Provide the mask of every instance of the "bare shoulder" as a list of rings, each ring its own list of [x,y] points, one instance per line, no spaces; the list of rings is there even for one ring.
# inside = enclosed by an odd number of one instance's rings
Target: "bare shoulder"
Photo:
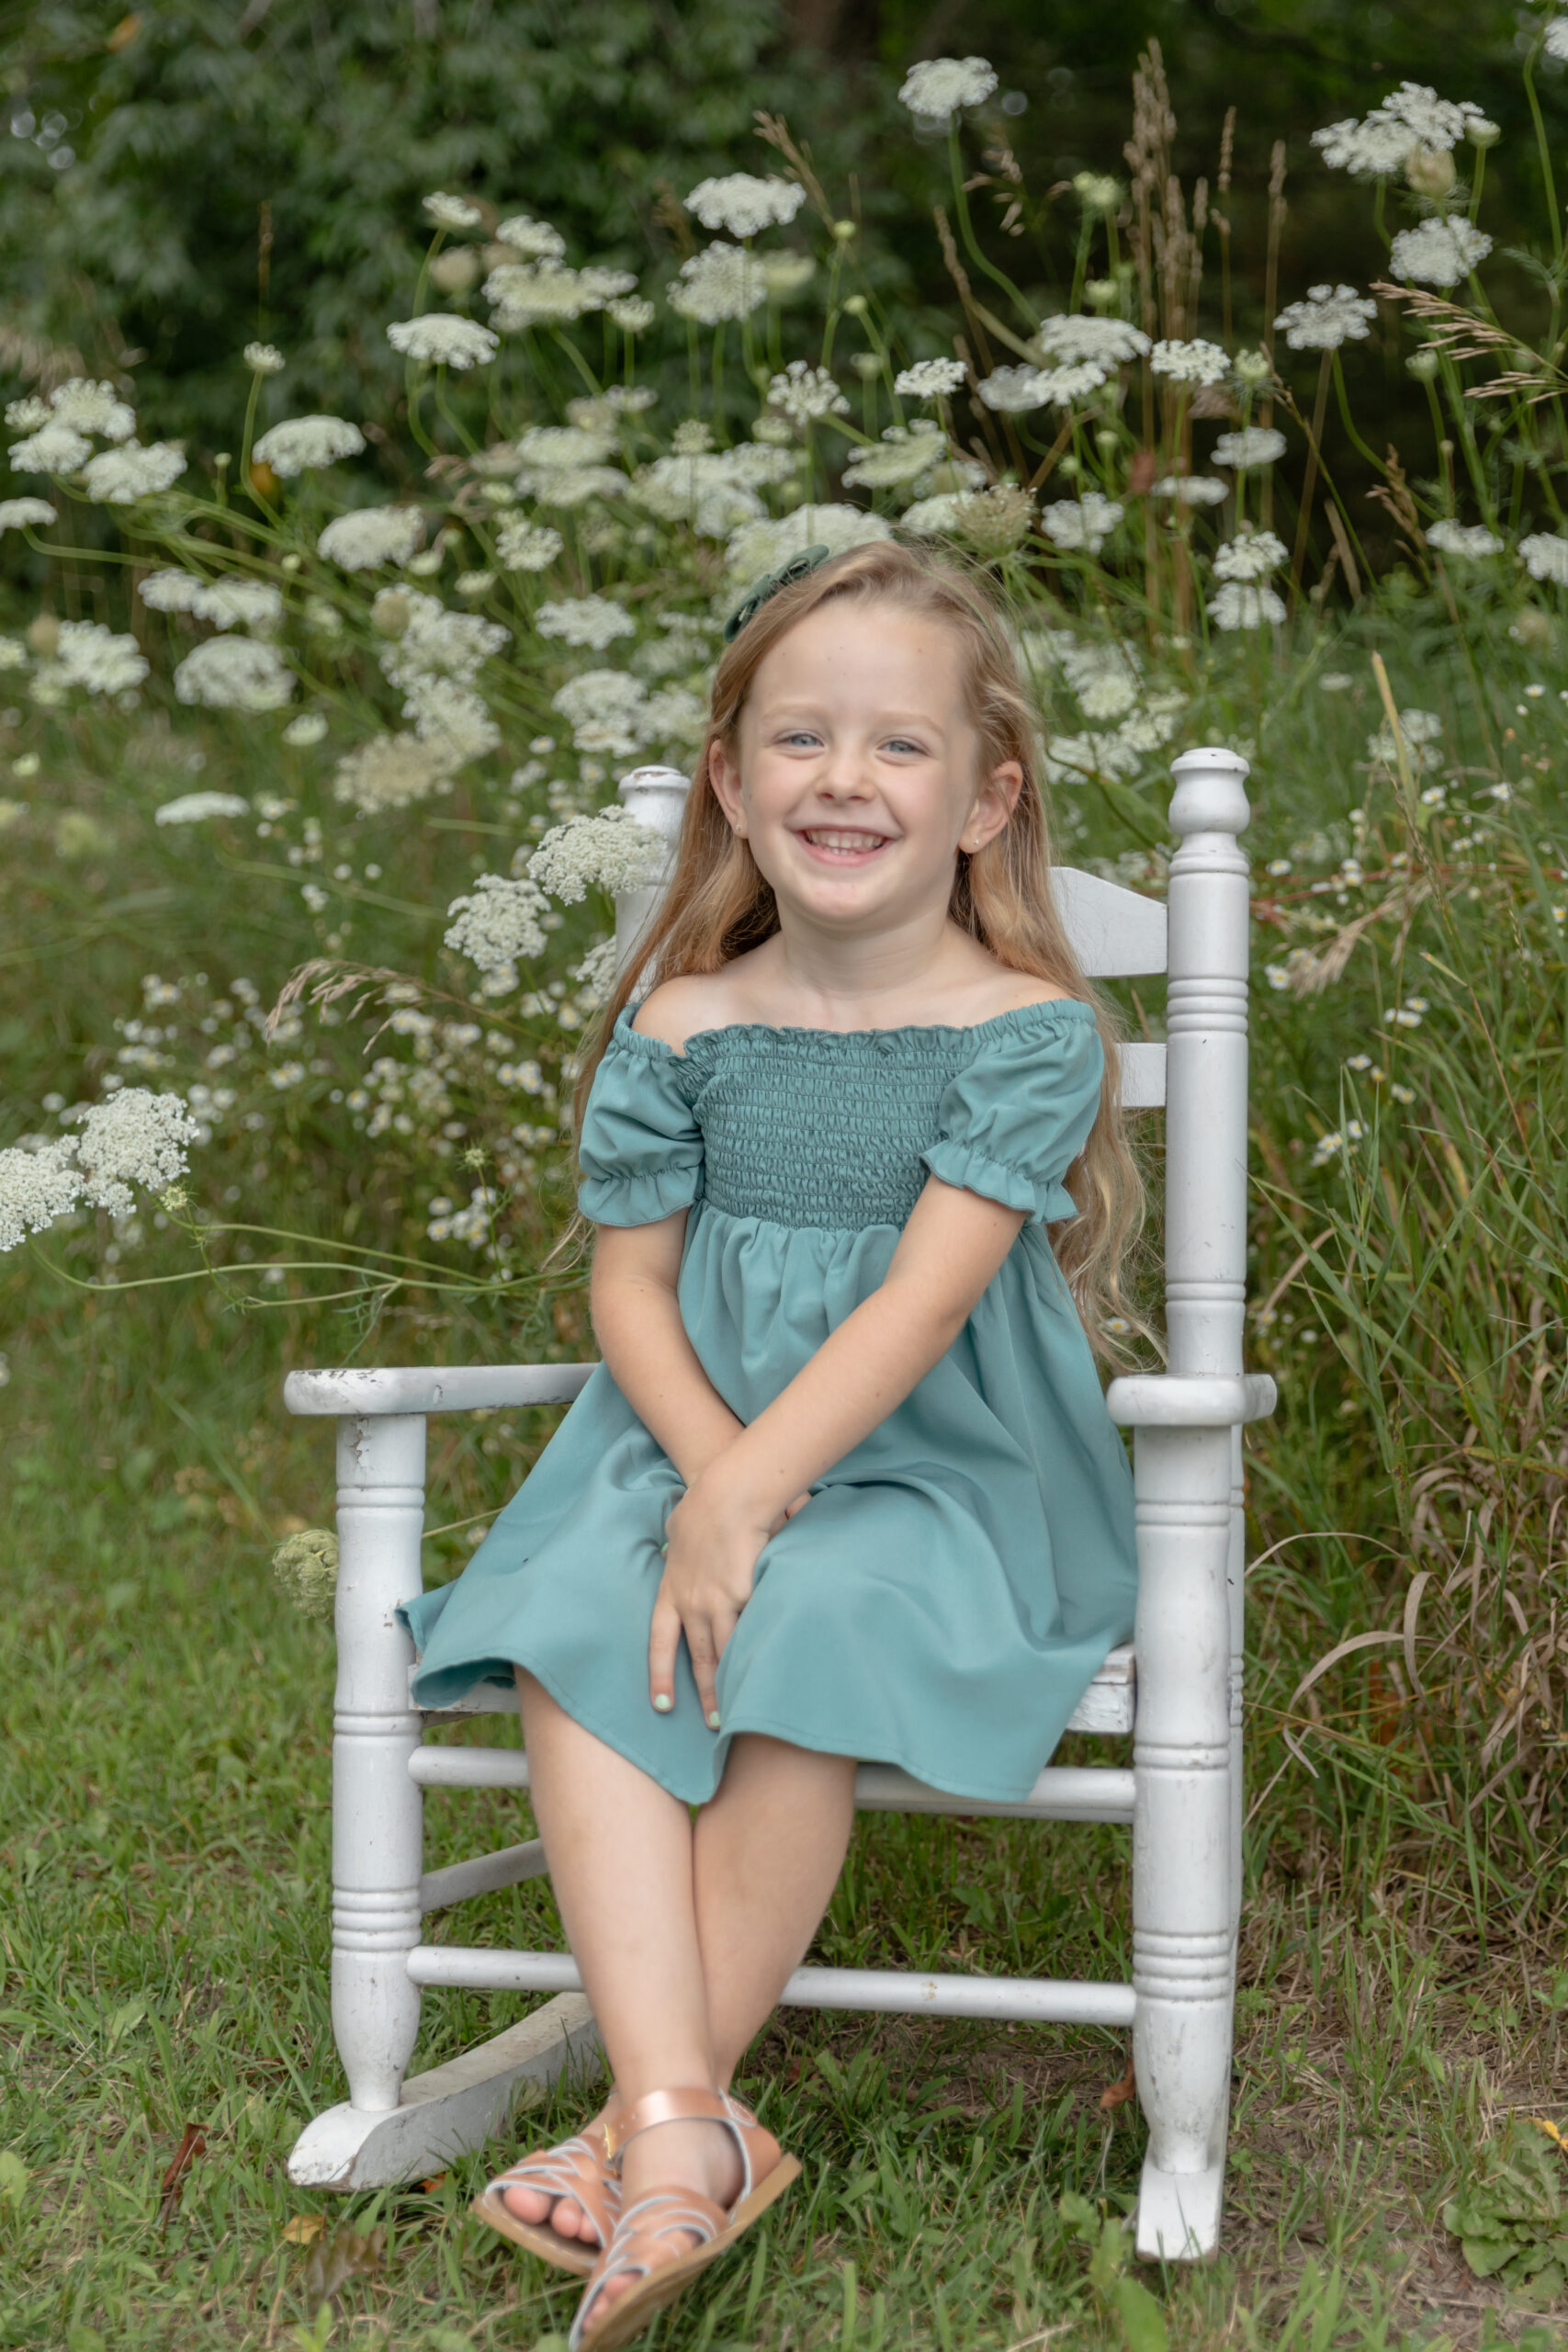
[[[1034,974],[1023,972],[1003,966],[988,956],[976,972],[976,993],[985,1000],[985,1012],[978,1017],[987,1018],[1043,1003],[1068,1000],[1071,992]]]
[[[630,1026],[639,1034],[659,1039],[677,1052],[682,1052],[688,1036],[707,1028],[723,1025],[730,1016],[724,1011],[722,974],[680,976],[655,987],[637,1007]]]

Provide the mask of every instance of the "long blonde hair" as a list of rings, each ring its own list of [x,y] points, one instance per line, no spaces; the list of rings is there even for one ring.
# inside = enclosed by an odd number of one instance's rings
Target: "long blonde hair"
[[[1023,785],[1006,827],[977,852],[958,852],[948,915],[1007,967],[1043,979],[1093,1008],[1107,1064],[1100,1107],[1085,1148],[1065,1179],[1080,1214],[1051,1231],[1056,1255],[1094,1347],[1111,1359],[1122,1356],[1106,1327],[1139,1322],[1123,1295],[1122,1269],[1143,1221],[1144,1188],[1126,1138],[1121,1104],[1119,1023],[1079,967],[1051,892],[1047,816],[1038,770],[1035,709],[988,589],[953,560],[896,542],[878,542],[852,548],[777,592],[745,624],[726,650],[714,680],[709,720],[684,808],[672,876],[660,902],[581,1044],[572,1104],[573,1166],[592,1082],[616,1020],[651,964],[660,980],[717,971],[780,930],[775,894],[755,863],[749,842],[734,832],[711,785],[709,761],[718,744],[734,758],[747,695],[761,662],[790,628],[832,600],[890,605],[954,629],[964,650],[967,712],[980,738],[980,774],[1014,761],[1023,769]],[[576,1214],[548,1263],[592,1230]]]

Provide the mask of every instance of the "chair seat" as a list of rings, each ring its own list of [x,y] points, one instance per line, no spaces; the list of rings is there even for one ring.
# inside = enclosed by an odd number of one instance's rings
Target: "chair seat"
[[[1136,1675],[1134,1654],[1131,1644],[1111,1650],[1068,1720],[1067,1730],[1103,1736],[1131,1733],[1134,1727]],[[423,1724],[432,1724],[480,1715],[518,1713],[516,1690],[503,1690],[497,1686],[485,1686],[445,1710],[419,1710]],[[414,1668],[410,1668],[411,1685]]]

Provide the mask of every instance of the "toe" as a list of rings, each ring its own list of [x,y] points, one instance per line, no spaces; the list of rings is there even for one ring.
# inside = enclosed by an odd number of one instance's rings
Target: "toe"
[[[549,2217],[553,2199],[539,2188],[513,2184],[502,2190],[502,2199],[508,2211],[524,2222],[536,2225]]]

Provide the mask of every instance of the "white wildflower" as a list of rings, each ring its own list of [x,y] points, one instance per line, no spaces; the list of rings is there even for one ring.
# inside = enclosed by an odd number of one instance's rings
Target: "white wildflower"
[[[505,244],[525,259],[558,260],[566,251],[564,237],[554,227],[525,215],[515,215],[501,222],[495,232],[496,242]]]
[[[4,415],[6,425],[19,432],[28,433],[38,430],[51,422],[53,413],[47,401],[36,395],[27,395],[12,401],[6,405]]]
[[[114,1215],[128,1215],[135,1206],[132,1183],[161,1192],[186,1173],[187,1147],[200,1139],[201,1129],[182,1098],[173,1093],[155,1094],[144,1088],[128,1087],[84,1112],[74,1140],[84,1200]]]
[[[883,517],[845,503],[802,506],[778,519],[761,519],[742,526],[728,540],[726,565],[732,577],[749,582],[778,568],[809,546],[825,543],[834,556],[858,545],[888,540],[893,534]]]
[[[206,791],[189,794],[161,805],[155,811],[155,821],[159,826],[180,825],[204,821],[212,818],[243,816],[248,812],[250,802],[243,797],[217,791]]]
[[[772,175],[765,178],[738,172],[722,177],[705,179],[691,190],[684,201],[687,208],[709,232],[724,231],[728,236],[746,240],[771,226],[784,226],[793,221],[807,196],[804,187]]]
[[[1568,585],[1568,537],[1559,534],[1536,533],[1519,540],[1517,551],[1533,579],[1557,585]]]
[[[682,452],[677,432],[677,451],[638,469],[633,492],[639,503],[667,521],[689,520],[701,537],[726,537],[744,522],[763,516],[759,489],[791,480],[798,467],[795,452],[758,443],[743,444],[720,453],[696,448]]]
[[[270,644],[251,639],[215,637],[197,645],[177,666],[173,681],[178,701],[209,707],[254,711],[282,707],[292,698],[294,675]]]
[[[286,745],[298,749],[311,747],[323,740],[329,731],[327,718],[319,712],[309,711],[300,714],[283,728],[281,739]]]
[[[1088,492],[1081,498],[1054,502],[1043,507],[1040,523],[1047,537],[1059,548],[1096,554],[1124,514],[1123,505],[1095,492]]]
[[[105,623],[67,620],[58,625],[58,636],[51,656],[35,670],[32,688],[34,698],[47,705],[57,702],[67,690],[77,689],[98,695],[118,695],[133,689],[147,676],[149,665],[131,635],[113,633]]]
[[[482,756],[501,746],[501,731],[479,695],[470,687],[448,677],[422,676],[410,683],[402,706],[403,716],[412,721],[416,738],[439,744],[457,764]]]
[[[1416,772],[1428,772],[1441,765],[1443,724],[1440,714],[1409,707],[1399,712],[1399,730]],[[1397,748],[1393,729],[1385,720],[1376,734],[1367,737],[1367,759],[1392,768],[1397,765]]]
[[[1254,630],[1269,624],[1279,624],[1286,618],[1286,607],[1277,594],[1270,589],[1227,581],[1206,608],[1216,628],[1223,631]]]
[[[1086,314],[1062,314],[1044,320],[1033,341],[1044,358],[1057,366],[1090,363],[1110,368],[1148,354],[1152,346],[1149,335],[1124,320]]]
[[[449,367],[460,372],[491,359],[499,346],[500,337],[491,328],[451,313],[427,313],[410,320],[389,323],[385,332],[393,350],[424,363]]]
[[[976,55],[964,59],[942,58],[919,62],[910,67],[898,92],[899,100],[918,118],[943,123],[956,109],[983,103],[998,86],[998,75],[987,61]]]
[[[414,506],[394,505],[350,510],[327,523],[317,539],[317,553],[348,571],[360,571],[389,563],[402,565],[420,548],[425,525],[421,510]]]
[[[849,412],[849,401],[829,371],[800,359],[790,362],[786,369],[770,379],[767,404],[801,428],[812,422]]]
[[[535,469],[575,469],[597,465],[611,454],[616,445],[613,430],[569,425],[534,427],[525,432],[517,445],[516,455],[521,463]]]
[[[252,341],[243,347],[243,357],[247,368],[257,376],[269,377],[281,371],[287,364],[283,354],[275,345],[258,341]]]
[[[628,756],[638,748],[647,697],[643,681],[628,673],[602,668],[581,673],[556,694],[550,706],[572,726],[576,749],[617,757]]]
[[[916,501],[899,516],[899,528],[919,537],[955,536],[959,534],[960,514],[966,493],[944,492]]]
[[[577,816],[546,832],[526,864],[527,877],[566,905],[581,901],[590,885],[596,885],[612,896],[649,886],[660,874],[669,853],[662,835],[637,822],[624,808],[613,807],[592,816]]]
[[[471,684],[484,661],[501,650],[512,633],[504,626],[473,615],[452,612],[434,596],[415,590],[398,591],[407,600],[408,623],[397,639],[384,648],[378,657],[379,666],[390,684],[407,693],[417,680],[446,676],[464,685]]]
[[[497,574],[491,570],[481,569],[467,571],[457,574],[454,584],[457,593],[467,598],[477,599],[486,594],[495,584]]]
[[[930,471],[946,455],[946,436],[929,420],[919,420],[908,430],[895,426],[885,428],[881,445],[863,448],[842,472],[844,485],[874,489],[901,486]]]
[[[998,368],[979,384],[979,397],[992,411],[1010,413],[1024,413],[1044,405],[1070,405],[1102,387],[1107,379],[1107,368],[1098,361],[1085,360],[1047,369],[1015,366]]]
[[[894,390],[898,396],[923,399],[942,398],[956,390],[964,382],[966,370],[962,363],[954,359],[934,358],[916,363],[899,372],[895,380]]]
[[[1543,40],[1546,53],[1558,61],[1568,62],[1568,17],[1561,17],[1550,20],[1543,28]]]
[[[746,318],[766,299],[767,288],[759,266],[744,249],[718,240],[683,262],[676,280],[667,291],[671,307],[680,315],[706,326]]]
[[[1313,132],[1312,141],[1331,167],[1347,169],[1358,176],[1389,176],[1404,168],[1414,150],[1423,149],[1431,153],[1448,151],[1474,130],[1485,144],[1492,128],[1480,108],[1470,102],[1441,101],[1433,88],[1406,81],[1359,123],[1350,119]]]
[[[678,685],[668,685],[650,696],[639,714],[638,729],[643,746],[665,749],[697,746],[702,739],[707,724],[707,704],[689,690]]]
[[[636,286],[635,275],[595,265],[573,271],[552,260],[501,265],[485,279],[483,292],[494,307],[493,324],[504,333],[540,323],[569,322],[604,307],[611,299],[630,293]]]
[[[281,422],[261,435],[253,447],[255,461],[266,464],[279,478],[291,479],[305,470],[321,469],[363,451],[366,440],[357,424],[331,415],[312,414]]]
[[[1434,523],[1425,534],[1427,543],[1440,553],[1465,559],[1478,559],[1498,554],[1504,550],[1505,541],[1483,525],[1464,526],[1453,518],[1444,518]]]
[[[133,410],[116,394],[111,384],[74,377],[59,385],[50,395],[50,408],[58,420],[82,433],[96,435],[113,443],[123,443],[134,435],[136,421]]]
[[[29,436],[9,446],[9,462],[15,470],[59,475],[76,472],[93,457],[92,445],[85,435],[63,421],[52,419]]]
[[[599,941],[572,970],[572,978],[579,983],[578,999],[580,1010],[593,1012],[606,1002],[615,985],[618,970],[615,942],[613,936]]]
[[[1287,444],[1285,435],[1273,428],[1252,426],[1219,435],[1212,453],[1212,462],[1240,470],[1269,465],[1286,453]]]
[[[518,492],[551,508],[572,509],[592,498],[609,498],[626,493],[628,477],[610,465],[567,466],[552,465],[521,469],[515,481]]]
[[[0,502],[0,532],[9,529],[39,526],[56,520],[56,511],[44,499],[33,496],[25,496],[20,498]]]
[[[548,936],[539,920],[548,910],[548,900],[540,887],[531,879],[482,873],[475,878],[471,892],[454,900],[447,909],[450,926],[445,933],[445,944],[455,953],[468,957],[485,977],[506,978],[508,986],[515,985],[517,960],[530,961],[545,953]]]
[[[1389,267],[1400,280],[1441,288],[1456,286],[1489,255],[1494,240],[1461,216],[1433,217],[1410,229],[1397,232],[1393,241]]]
[[[1229,358],[1222,347],[1204,339],[1180,340],[1165,339],[1156,343],[1149,359],[1152,372],[1185,384],[1210,385],[1221,382],[1229,370]]]
[[[0,672],[22,669],[28,665],[28,649],[21,640],[0,635]],[[13,763],[13,774],[17,771]],[[16,804],[6,803],[7,808]]]
[[[231,577],[209,582],[175,568],[151,572],[141,584],[138,594],[148,608],[168,612],[184,612],[214,624],[222,632],[239,625],[267,632],[282,619],[284,600],[273,583]]]
[[[1275,319],[1275,328],[1284,331],[1288,345],[1293,349],[1329,350],[1340,347],[1347,341],[1366,339],[1376,312],[1376,303],[1345,284],[1323,284],[1310,288],[1306,298],[1286,307]]]
[[[502,565],[507,570],[536,572],[546,570],[560,553],[563,544],[561,534],[550,526],[534,524],[517,516],[502,521],[497,532],[497,553]]]
[[[1084,716],[1091,721],[1103,724],[1116,721],[1125,717],[1136,702],[1138,691],[1136,682],[1124,671],[1103,670],[1089,677],[1078,690],[1077,698]]]
[[[763,254],[756,258],[766,294],[774,300],[783,300],[802,289],[814,274],[816,264],[811,254],[796,251],[781,251]]]
[[[361,815],[373,816],[398,811],[449,788],[456,763],[446,744],[422,741],[408,734],[387,735],[377,735],[338,762],[333,791],[337,801],[354,807]]]
[[[1254,582],[1264,578],[1287,560],[1288,551],[1282,541],[1272,531],[1263,530],[1245,534],[1219,548],[1213,560],[1214,575],[1224,581]]]
[[[570,645],[601,650],[614,640],[636,634],[636,623],[623,606],[605,597],[592,594],[581,598],[547,602],[539,606],[534,624],[540,636],[561,639]]]
[[[1228,493],[1228,485],[1215,477],[1200,475],[1196,476],[1168,476],[1157,479],[1152,486],[1152,495],[1173,498],[1180,505],[1209,505],[1220,503]]]
[[[437,191],[425,196],[423,201],[424,210],[440,227],[451,230],[466,229],[480,225],[483,217],[479,208],[467,199],[443,192]]]
[[[76,1138],[66,1137],[34,1149],[22,1147],[0,1149],[0,1252],[16,1249],[29,1233],[46,1230],[54,1219],[75,1207],[82,1182],[75,1165]]]
[[[636,296],[611,300],[605,304],[606,316],[624,332],[632,334],[643,333],[652,324],[657,314],[656,306],[650,301]]]

